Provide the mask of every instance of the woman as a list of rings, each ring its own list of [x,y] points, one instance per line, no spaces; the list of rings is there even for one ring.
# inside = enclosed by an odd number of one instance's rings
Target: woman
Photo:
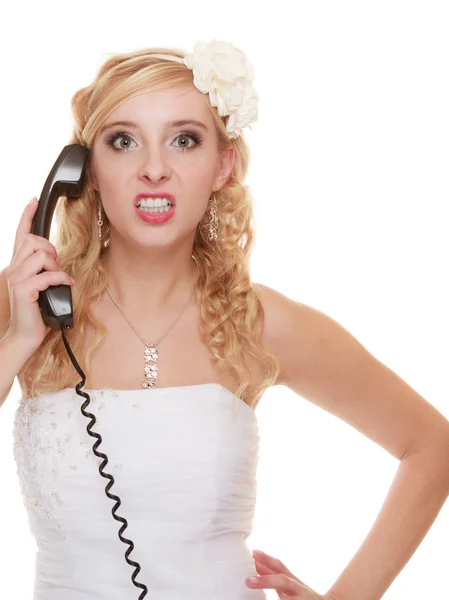
[[[265,598],[265,589],[275,589],[280,598],[344,600],[374,600],[380,598],[420,544],[449,493],[449,425],[445,418],[331,318],[250,280],[248,265],[253,236],[251,195],[244,183],[250,154],[241,132],[257,118],[257,94],[252,86],[253,71],[244,54],[228,43],[197,43],[192,54],[157,47],[111,57],[101,67],[93,84],[76,92],[71,102],[75,123],[72,141],[90,149],[85,188],[79,201],[60,200],[57,207],[58,235],[55,245],[30,233],[37,202],[26,208],[17,231],[13,258],[2,277],[0,402],[4,402],[16,374],[23,393],[14,423],[15,453],[22,490],[39,550],[36,563],[36,598],[74,600],[88,597],[137,599],[106,498],[74,387],[80,380],[67,355],[59,332],[45,327],[37,305],[38,291],[63,283],[72,286],[75,323],[66,338],[87,375],[86,384],[115,483],[112,491],[120,496],[129,525],[126,534],[136,544],[131,556],[142,567],[137,579],[160,599],[223,599]],[[378,519],[353,560],[325,596],[313,591],[273,556],[251,554],[244,541],[251,531],[256,491],[255,473],[259,438],[254,410],[264,391],[274,385],[284,385],[355,427],[402,462]]]

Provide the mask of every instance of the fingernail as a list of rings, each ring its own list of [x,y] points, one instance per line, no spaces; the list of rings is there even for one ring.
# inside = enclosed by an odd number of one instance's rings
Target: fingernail
[[[265,554],[264,552],[260,550],[254,549],[253,552],[253,554],[258,554],[256,555],[264,556]]]
[[[253,583],[257,583],[259,579],[260,578],[254,577],[250,577],[249,579],[248,577],[248,582]]]
[[[28,204],[28,206],[31,206],[37,199],[37,197],[33,197],[32,199]]]

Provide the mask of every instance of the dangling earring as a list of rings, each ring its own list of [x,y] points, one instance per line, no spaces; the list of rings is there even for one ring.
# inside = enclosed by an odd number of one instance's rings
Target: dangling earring
[[[210,241],[218,239],[218,209],[216,200],[216,196],[214,193],[214,198],[210,210],[210,215],[209,238]]]
[[[98,235],[100,242],[102,239],[102,227],[103,223],[102,218],[101,203],[98,203],[98,222],[97,220],[98,228]]]

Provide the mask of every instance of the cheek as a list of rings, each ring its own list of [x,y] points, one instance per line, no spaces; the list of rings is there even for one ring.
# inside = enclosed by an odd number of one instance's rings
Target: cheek
[[[103,168],[97,174],[97,182],[100,194],[104,201],[124,198],[140,189],[137,179],[129,165],[128,166],[118,163],[109,162],[107,166],[103,164]]]
[[[199,181],[203,181],[208,183],[214,179],[217,167],[216,163],[210,153],[205,151],[193,151],[192,153],[181,157],[173,164],[173,172],[182,172]]]
[[[189,187],[196,187],[199,192],[203,192],[204,190],[211,189],[215,180],[215,165],[211,164],[211,161],[206,159],[196,160],[192,158],[187,162],[186,160],[178,172],[182,180],[189,183]]]

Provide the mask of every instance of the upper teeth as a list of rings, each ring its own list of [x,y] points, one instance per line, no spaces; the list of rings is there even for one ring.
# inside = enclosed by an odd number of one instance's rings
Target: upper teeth
[[[160,207],[170,205],[173,203],[166,198],[160,197],[159,197],[157,198],[141,198],[138,202],[137,206],[154,207]]]

